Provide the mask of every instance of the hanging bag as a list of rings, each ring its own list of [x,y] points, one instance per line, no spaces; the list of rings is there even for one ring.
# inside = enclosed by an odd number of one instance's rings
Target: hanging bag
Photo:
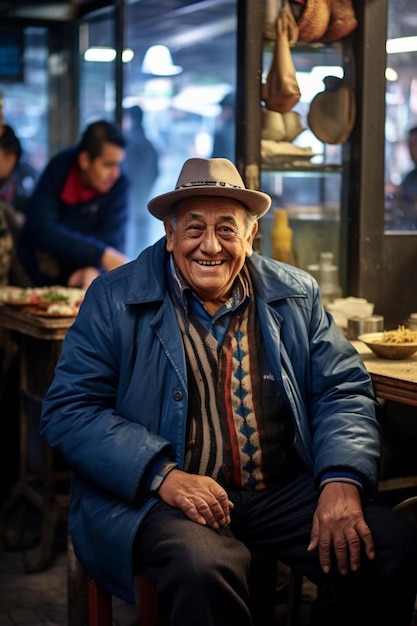
[[[328,76],[323,79],[325,90],[317,94],[311,102],[307,118],[310,129],[317,138],[324,143],[335,145],[344,143],[349,137],[351,133],[355,122],[356,112],[356,105],[354,93],[347,81],[334,76]]]
[[[267,77],[266,82],[262,87],[262,98],[267,109],[281,113],[289,111],[297,104],[301,96],[291,52],[290,47],[295,45],[298,39],[298,27],[291,9],[287,0],[285,0],[284,4],[278,15],[276,22],[276,36],[273,56],[270,68]]]

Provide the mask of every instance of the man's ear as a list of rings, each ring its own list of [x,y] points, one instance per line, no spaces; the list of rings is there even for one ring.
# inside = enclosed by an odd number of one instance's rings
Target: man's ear
[[[250,257],[253,253],[253,247],[252,245],[257,232],[258,232],[258,228],[259,226],[258,221],[255,221],[252,226],[249,234],[247,238],[246,247],[246,257]]]
[[[90,165],[91,159],[91,158],[88,152],[86,151],[80,151],[78,155],[78,164],[81,170],[86,171]]]
[[[174,230],[170,224],[169,223],[167,219],[165,219],[164,222],[164,226],[167,240],[166,245],[166,249],[169,253],[173,251],[173,242]]]
[[[12,173],[15,168],[17,164],[18,159],[16,154],[14,153],[4,153],[3,155],[3,159],[6,163],[6,167],[9,173],[8,176]]]

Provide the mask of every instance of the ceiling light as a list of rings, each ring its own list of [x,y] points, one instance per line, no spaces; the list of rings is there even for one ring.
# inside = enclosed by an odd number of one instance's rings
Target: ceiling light
[[[389,54],[411,52],[417,52],[417,36],[412,36],[408,37],[405,37],[390,39],[387,40],[386,45],[386,52]]]
[[[169,76],[176,75],[182,72],[183,68],[180,66],[174,64],[169,48],[163,45],[152,45],[146,52],[142,64],[141,70],[143,73],[158,76]]]
[[[106,47],[90,47],[85,51],[84,56],[84,61],[95,62],[111,62],[115,60],[116,56],[116,50],[112,48]],[[131,61],[134,56],[133,50],[129,49],[125,49],[122,54],[122,61],[126,63]]]
[[[398,80],[398,75],[397,71],[392,68],[388,67],[387,67],[385,71],[385,76],[386,80],[390,82],[394,82]]]
[[[134,56],[134,51],[131,49],[124,49],[122,53],[122,61],[123,63],[127,63],[133,60]]]

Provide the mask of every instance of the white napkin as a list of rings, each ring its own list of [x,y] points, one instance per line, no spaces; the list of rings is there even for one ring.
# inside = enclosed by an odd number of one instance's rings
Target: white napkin
[[[374,311],[374,304],[369,302],[364,298],[350,297],[345,298],[337,298],[332,302],[326,305],[326,309],[331,312],[337,325],[342,328],[347,329],[347,322],[348,318],[357,316],[358,317],[368,317],[372,315]]]

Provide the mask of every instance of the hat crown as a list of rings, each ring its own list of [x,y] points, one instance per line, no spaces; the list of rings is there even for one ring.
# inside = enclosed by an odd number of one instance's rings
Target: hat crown
[[[265,214],[271,205],[271,197],[263,192],[246,188],[244,183],[234,163],[225,158],[189,158],[183,165],[174,190],[160,195],[148,201],[148,209],[152,215],[162,220],[166,219],[172,210],[176,210],[178,201],[191,197],[198,197],[207,196],[228,198],[236,201],[253,212],[258,218]]]
[[[191,158],[186,161],[183,166],[176,185],[176,190],[181,189],[197,187],[223,187],[245,189],[243,181],[238,171],[232,162],[224,158],[214,158],[210,159],[196,158]]]

